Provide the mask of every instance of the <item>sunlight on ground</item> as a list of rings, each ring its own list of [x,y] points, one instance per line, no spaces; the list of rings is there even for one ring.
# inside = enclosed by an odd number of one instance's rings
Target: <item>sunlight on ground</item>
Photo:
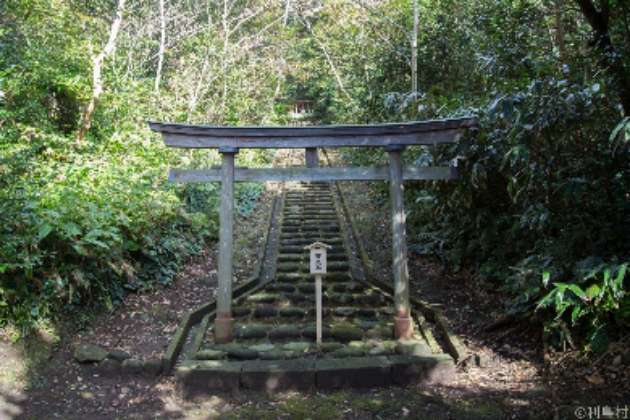
[[[27,364],[25,361],[19,345],[3,341],[0,341],[0,419],[11,419],[21,414],[22,410],[18,404],[24,399],[24,395],[18,390],[23,390],[26,383]]]
[[[33,373],[35,367],[49,358],[54,344],[59,340],[54,328],[49,327],[32,333],[30,336],[21,339],[15,343],[9,338],[10,334],[6,334],[6,329],[0,337],[0,419],[11,419],[22,413],[20,405],[26,398],[24,392],[27,388],[37,382],[37,376]]]
[[[6,392],[0,388],[0,419],[13,419],[22,414],[22,410],[19,405],[26,398],[21,394],[19,394],[10,392]]]
[[[22,389],[26,383],[26,379],[27,365],[24,359],[22,346],[18,343],[14,344],[6,341],[0,341],[0,388],[5,389]]]

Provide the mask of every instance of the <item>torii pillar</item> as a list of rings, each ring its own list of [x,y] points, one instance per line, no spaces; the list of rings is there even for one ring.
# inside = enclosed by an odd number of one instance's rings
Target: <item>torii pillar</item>
[[[409,277],[407,259],[407,252],[404,203],[404,193],[402,159],[402,153],[406,147],[398,145],[392,145],[385,148],[389,155],[389,173],[391,208],[392,252],[392,268],[394,279],[394,300],[395,308],[394,323],[395,337],[399,339],[409,339],[413,334],[413,324],[410,311],[409,294]]]
[[[221,177],[221,191],[219,243],[218,272],[218,287],[216,317],[214,323],[214,334],[216,343],[226,343],[232,341],[234,320],[232,314],[233,253],[234,194],[235,168],[234,163],[238,148],[232,147],[219,147],[219,152],[222,156]]]

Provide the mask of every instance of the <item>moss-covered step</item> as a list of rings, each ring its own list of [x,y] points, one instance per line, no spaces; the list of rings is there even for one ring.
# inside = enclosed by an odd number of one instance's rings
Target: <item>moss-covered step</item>
[[[292,273],[305,272],[306,270],[306,266],[307,265],[298,263],[292,262],[283,262],[277,264],[277,272],[280,273]]]
[[[297,360],[273,361],[253,361],[243,363],[240,379],[240,385],[245,389],[260,391],[272,392],[282,390],[307,390],[315,386],[315,377],[314,360],[304,359],[295,359]]]
[[[281,340],[296,339],[302,337],[302,331],[299,325],[284,324],[280,325],[274,326],[271,330],[268,335],[271,340]]]
[[[260,292],[251,295],[246,298],[246,302],[253,303],[281,303],[284,299],[282,295],[277,293],[267,292]]]
[[[296,253],[285,253],[287,254],[282,254],[278,255],[277,261],[280,262],[302,262],[306,260],[306,257],[304,253],[300,254]]]
[[[185,361],[177,367],[176,376],[183,386],[184,395],[188,397],[216,391],[235,391],[242,389],[273,392],[294,389],[305,390],[311,388],[323,389],[356,388],[383,386],[393,384],[405,385],[411,383],[448,383],[453,377],[455,370],[454,361],[447,355],[440,354],[427,357],[393,355],[313,359],[308,358],[269,360],[251,360],[239,361],[213,360]]]
[[[391,365],[387,357],[381,356],[373,357],[361,357],[337,359],[319,359],[315,361],[316,381],[317,388],[322,389],[334,389],[347,387],[358,388],[372,387],[389,385],[391,382]]]
[[[276,276],[276,281],[281,283],[294,284],[298,282],[304,281],[309,279],[310,275],[306,273],[298,272],[294,272],[290,273],[278,273]]]
[[[265,338],[271,330],[272,326],[267,324],[261,323],[255,323],[251,322],[250,323],[240,324],[235,325],[234,335],[236,339],[258,339]]]
[[[292,284],[287,283],[273,282],[266,287],[266,290],[274,292],[294,293],[296,291],[296,287]]]
[[[228,392],[237,392],[240,388],[240,379],[242,368],[242,362],[224,361],[194,361],[190,360],[184,362],[177,367],[175,371],[175,375],[181,387],[184,397],[189,399],[197,396],[206,394],[217,391]]]
[[[364,331],[359,327],[350,323],[339,323],[337,324],[333,324],[330,331],[331,337],[335,340],[341,342],[347,342],[359,340],[362,340],[364,336]]]

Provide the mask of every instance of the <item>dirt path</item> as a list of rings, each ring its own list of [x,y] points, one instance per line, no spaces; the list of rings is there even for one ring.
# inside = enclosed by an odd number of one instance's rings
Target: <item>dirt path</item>
[[[153,356],[162,352],[183,313],[212,296],[215,289],[216,266],[214,254],[211,250],[187,267],[173,287],[139,295],[128,296],[122,306],[95,319],[86,330],[69,339],[65,337],[56,345],[45,333],[29,342],[15,345],[0,341],[0,418],[62,419],[239,418],[310,418],[314,419],[415,418],[439,419],[574,418],[575,409],[605,404],[630,405],[630,394],[619,383],[589,384],[579,377],[546,374],[541,344],[535,328],[486,332],[484,327],[501,312],[502,294],[493,288],[477,283],[465,273],[451,275],[443,272],[437,263],[425,258],[411,257],[410,266],[413,293],[440,305],[453,328],[463,339],[473,356],[459,366],[456,382],[440,386],[399,388],[395,387],[358,391],[342,391],[327,393],[288,393],[271,396],[252,393],[233,395],[212,395],[197,401],[183,401],[172,377],[107,376],[72,360],[72,349],[77,342],[95,342],[145,356]],[[386,274],[389,258],[387,210],[364,184],[354,183],[348,201],[359,223],[361,235],[376,239],[368,250],[375,263]],[[254,256],[257,237],[255,227],[260,221],[244,221],[243,230],[252,232],[250,251]]]

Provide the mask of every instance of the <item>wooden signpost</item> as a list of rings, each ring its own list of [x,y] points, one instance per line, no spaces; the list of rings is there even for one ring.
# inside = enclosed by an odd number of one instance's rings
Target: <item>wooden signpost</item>
[[[232,340],[233,321],[231,310],[233,274],[232,266],[233,240],[234,182],[245,181],[263,182],[302,181],[316,182],[360,180],[381,180],[390,182],[392,241],[392,258],[395,310],[394,321],[396,337],[407,338],[413,334],[410,311],[403,185],[405,180],[446,180],[456,178],[454,167],[416,167],[403,165],[402,154],[407,146],[432,145],[456,142],[467,130],[479,126],[475,117],[466,117],[455,119],[400,123],[360,125],[284,127],[228,127],[159,123],[149,122],[151,129],[161,133],[167,146],[183,148],[217,148],[222,155],[222,166],[220,170],[215,169],[189,170],[176,169],[171,171],[170,180],[176,182],[221,182],[219,274],[218,278],[217,313],[215,321],[215,340],[220,343]],[[306,168],[283,168],[251,169],[234,167],[234,158],[240,148],[300,148],[305,150]],[[389,156],[389,167],[350,167],[318,168],[317,148],[333,148],[337,147],[380,147],[385,149]]]
[[[327,270],[327,249],[331,249],[331,246],[321,242],[314,242],[313,244],[309,245],[304,248],[310,250],[310,274],[315,275],[316,303],[316,342],[319,347],[322,341],[322,275],[326,274]]]

